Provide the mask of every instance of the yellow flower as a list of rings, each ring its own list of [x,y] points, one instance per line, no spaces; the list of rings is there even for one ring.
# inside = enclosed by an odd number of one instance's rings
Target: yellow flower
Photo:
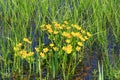
[[[22,50],[18,53],[21,55],[26,55],[27,53],[27,51],[26,50]]]
[[[66,47],[64,46],[61,48],[64,50],[66,50]]]
[[[82,42],[80,42],[76,43],[80,46],[83,46]]]
[[[28,56],[33,56],[34,52],[30,52],[29,51]]]
[[[69,23],[67,21],[63,21],[65,22],[63,23],[67,25]]]
[[[23,58],[26,58],[27,56],[27,54],[22,55]]]
[[[81,27],[77,25],[72,25],[74,24],[70,25],[78,30],[81,30]]]
[[[75,32],[71,32],[72,36],[76,35],[75,34]]]
[[[21,47],[22,45],[22,43],[18,43],[17,46],[17,47]]]
[[[30,44],[33,43],[27,38],[25,38],[22,40]]]
[[[39,52],[39,48],[35,47],[37,48],[35,48],[36,52]]]
[[[62,25],[61,27],[60,25],[59,29],[63,29]]]
[[[26,50],[23,50],[19,52],[19,53],[22,58],[26,58],[28,55]]]
[[[78,37],[82,40],[80,41],[85,41],[85,39],[81,36]]]
[[[78,32],[71,32],[72,36],[77,37],[81,36],[80,35],[80,33]]]
[[[30,44],[32,44],[32,42],[30,41],[27,42]]]
[[[85,41],[85,39],[83,38],[81,38],[81,41]]]
[[[80,51],[81,47],[77,46],[76,49],[76,51]]]
[[[64,33],[63,31],[62,36],[68,37],[66,38],[71,38],[71,35],[69,33],[65,32]]]
[[[51,25],[49,24],[47,25],[46,26],[47,29],[51,29]]]
[[[45,54],[41,52],[40,51],[40,55],[43,59],[45,56]]]
[[[74,27],[74,24],[71,24],[72,27]]]
[[[76,28],[77,30],[81,30],[81,27],[77,26]]]
[[[67,30],[71,29],[71,27],[66,27]]]
[[[64,28],[66,28],[66,26],[64,24],[60,25]]]
[[[66,49],[66,53],[69,54],[72,52],[72,45],[68,45]]]
[[[72,51],[72,45],[68,45],[68,46],[65,47],[64,45],[62,48],[67,54],[70,54]]]
[[[55,31],[52,33],[57,34],[58,34],[58,31]]]
[[[50,50],[48,48],[44,48],[43,51],[45,53],[46,53]]]
[[[70,43],[70,40],[68,39],[67,38],[66,43]]]
[[[54,31],[52,29],[48,29],[48,32],[51,33]]]
[[[58,51],[58,48],[57,47],[53,47],[54,52],[55,51]]]
[[[89,38],[86,36],[83,38],[87,40]]]
[[[62,35],[62,36],[66,36],[67,32],[63,32]]]
[[[56,21],[52,21],[52,24],[56,24],[57,22]]]
[[[14,47],[14,51],[18,51],[20,49],[18,47]]]
[[[83,30],[80,31],[82,32],[80,33],[85,34],[85,31]]]
[[[23,38],[23,41],[27,42],[28,40],[29,42],[28,38]]]
[[[92,33],[91,35],[88,31],[87,34],[87,36],[91,37],[92,35]]]
[[[55,45],[52,43],[48,46],[53,47]]]
[[[59,28],[60,26],[60,24],[56,23],[54,24],[55,28]]]
[[[71,35],[69,34],[66,35],[67,38],[71,38]]]

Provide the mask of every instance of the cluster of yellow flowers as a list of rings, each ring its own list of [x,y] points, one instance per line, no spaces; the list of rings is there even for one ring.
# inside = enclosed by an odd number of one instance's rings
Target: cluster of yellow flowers
[[[26,49],[27,48],[22,49],[22,46],[26,47],[24,46],[27,46],[21,43],[17,43],[19,44],[16,44],[15,48],[14,46],[15,56],[19,56],[23,58],[25,58],[33,56],[34,52],[30,51],[29,53]],[[33,42],[31,41],[27,38],[25,38],[22,40],[26,43],[32,44],[31,43]]]
[[[66,21],[63,22],[63,24],[60,24],[54,21],[53,21],[51,25],[50,24],[44,25],[41,26],[42,30],[47,32],[50,37],[53,42],[57,42],[56,45],[60,50],[66,51],[64,52],[68,54],[72,53],[72,51],[80,51],[82,46],[83,46],[84,41],[89,40],[87,39],[93,35],[91,34],[88,32],[87,32],[79,26],[74,24],[70,24]],[[59,48],[61,48],[59,45],[63,46],[62,47],[63,48],[61,49]],[[50,44],[52,45],[49,45],[53,47],[54,45]],[[62,41],[63,41],[61,45],[60,43]],[[55,37],[58,36],[60,37]]]
[[[78,52],[80,51],[82,46],[84,46],[84,42],[89,39],[90,36],[91,38],[92,34],[89,33],[82,29],[83,28],[77,25],[71,24],[70,24],[66,21],[63,22],[63,24],[60,24],[54,21],[50,26],[50,24],[44,25],[41,26],[43,31],[45,31],[48,35],[50,38],[52,42],[53,43],[51,43],[47,46],[42,46],[42,48],[36,47],[35,49],[37,53],[38,53],[40,57],[44,58],[48,55],[45,55],[49,52],[54,51],[52,52],[57,52],[62,50],[62,52],[69,54],[73,53],[74,52]],[[28,50],[29,48],[28,49],[29,45],[28,44],[32,44],[32,40],[31,42],[28,38],[23,38],[23,42],[21,43],[16,44],[15,48],[14,46],[15,56],[19,56],[23,58],[25,58],[32,57],[34,54],[35,53],[30,50]],[[24,46],[24,48],[21,47]],[[26,44],[27,43],[27,46]]]
[[[50,49],[54,49],[52,50],[57,51],[59,49],[56,47],[55,46],[52,42],[51,45],[50,43],[48,47],[44,47],[41,52],[40,50],[37,46],[35,49],[38,54],[39,52],[40,57],[45,58],[46,57],[45,54],[49,52]],[[49,49],[49,47],[50,47],[50,48]]]
[[[25,58],[33,56],[34,52],[29,52],[29,53],[25,50],[21,50],[20,52],[19,50],[19,55],[23,57],[21,58]]]
[[[35,49],[37,53],[38,53],[40,54],[39,55],[43,58],[45,57],[45,53],[41,52],[40,53],[38,52],[40,51],[39,48],[36,47]],[[45,52],[48,52],[48,49],[47,48],[42,50]]]
[[[50,49],[53,49],[54,51],[58,51],[58,48],[54,46],[56,45],[52,43],[48,45],[52,48]]]
[[[45,53],[46,53],[50,50],[46,47],[45,49],[44,47],[42,53],[38,47],[35,48],[35,49],[38,54],[39,52],[40,57],[45,58]]]
[[[14,46],[15,56],[19,56],[23,58],[25,58],[32,57],[34,54],[35,53],[29,50],[26,50],[29,48],[26,48],[30,46],[25,44],[27,43],[30,44],[33,42],[31,41],[27,38],[23,38],[23,43],[20,43],[16,44],[15,48]],[[58,48],[54,46],[56,45],[52,43],[51,44],[50,43],[48,47],[43,46],[45,47],[42,49],[42,52],[40,48],[39,50],[39,47],[35,47],[35,50],[38,54],[39,52],[40,57],[45,58],[45,54],[49,52],[50,48],[51,49],[55,51],[58,51]],[[21,47],[24,46],[24,48]]]

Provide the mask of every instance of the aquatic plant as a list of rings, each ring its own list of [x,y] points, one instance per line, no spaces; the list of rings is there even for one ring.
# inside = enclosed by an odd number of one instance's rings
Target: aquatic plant
[[[104,78],[107,79],[114,79],[115,75],[117,76],[117,73],[115,74],[116,71],[119,66],[117,66],[119,61],[114,62],[114,68],[112,63],[110,62],[113,62],[113,58],[111,58],[112,54],[117,55],[115,54],[119,54],[120,30],[120,20],[119,22],[120,15],[119,17],[120,11],[120,5],[119,7],[120,1],[118,0],[86,0],[88,1],[82,0],[29,0],[0,0],[0,75],[1,77],[1,74],[3,79],[7,77],[15,77],[14,73],[15,75],[16,73],[17,79],[19,75],[22,80],[24,76],[19,74],[21,74],[26,73],[21,71],[25,69],[27,73],[30,65],[28,63],[29,59],[27,59],[30,52],[30,56],[34,51],[34,55],[33,55],[28,57],[30,57],[34,58],[34,60],[30,61],[31,65],[32,72],[31,73],[35,74],[46,75],[47,72],[47,79],[52,75],[52,77],[56,77],[54,76],[48,72],[52,72],[54,75],[58,70],[58,74],[60,74],[59,70],[57,68],[54,72],[55,67],[59,64],[50,65],[53,63],[57,63],[52,61],[57,60],[55,61],[59,62],[63,64],[58,66],[62,66],[63,71],[62,75],[64,75],[64,79],[66,74],[65,68],[69,69],[65,65],[65,63],[70,64],[66,61],[72,60],[68,62],[72,62],[75,61],[75,57],[75,56],[79,57],[85,57],[84,53],[90,53],[87,55],[95,55],[91,53],[93,52],[97,52],[97,53],[103,61],[104,73]],[[47,25],[48,28],[45,28],[45,30],[40,27],[42,24],[45,26]],[[86,33],[87,31],[93,34],[91,38],[88,37],[89,33]],[[46,71],[46,67],[42,68],[44,64],[49,65],[49,66]],[[85,35],[79,36],[78,30]],[[58,53],[60,56],[56,54],[51,54],[54,52],[56,53],[60,51],[62,52]],[[17,49],[19,49],[22,54],[18,56],[18,54],[19,50]],[[45,64],[42,62],[50,62],[48,61],[52,62],[49,64],[45,63]],[[65,57],[64,58],[61,56],[67,56],[67,60],[66,59]],[[74,56],[73,60],[69,57]],[[76,24],[80,25],[79,27],[75,26]],[[23,38],[27,38],[31,41],[29,41]],[[25,67],[24,69],[22,66],[23,64]],[[40,64],[39,69],[37,66]],[[22,47],[21,44],[18,44],[22,42]],[[73,25],[71,24],[75,24],[73,28]],[[26,42],[22,41],[24,39]],[[83,56],[78,56],[78,55],[82,55]],[[81,61],[82,58],[80,58],[80,61]],[[84,30],[80,30],[81,28]],[[23,48],[19,48],[20,46]],[[47,55],[45,54],[49,54],[49,56]],[[76,59],[77,61],[79,58]],[[72,66],[75,65],[74,63]],[[52,55],[53,59],[51,57]],[[65,26],[67,25],[68,27]],[[53,40],[56,39],[58,40]],[[64,54],[59,54],[62,53]],[[57,58],[54,57],[56,56]],[[73,70],[72,73],[74,72]]]
[[[47,33],[49,40],[50,38],[51,43],[49,45],[45,45],[49,48],[47,51],[49,50],[48,54],[45,55],[47,56],[49,55],[48,59],[53,63],[48,65],[48,66],[52,66],[52,71],[51,69],[52,73],[54,79],[55,77],[55,75],[58,74],[59,71],[62,71],[62,75],[63,75],[65,80],[68,80],[70,76],[72,76],[74,73],[75,68],[79,61],[82,61],[83,54],[81,52],[82,47],[85,41],[89,39],[88,38],[92,36],[93,35],[89,33],[82,29],[83,28],[79,26],[74,24],[70,24],[69,22],[65,21],[62,22],[64,23],[60,23],[62,24],[55,22],[57,21],[53,21],[52,24],[43,24],[41,27],[41,28],[43,32],[43,33]],[[56,46],[57,50],[55,51],[54,47],[55,48]],[[60,67],[61,66],[63,67]],[[63,70],[60,70],[61,69]]]

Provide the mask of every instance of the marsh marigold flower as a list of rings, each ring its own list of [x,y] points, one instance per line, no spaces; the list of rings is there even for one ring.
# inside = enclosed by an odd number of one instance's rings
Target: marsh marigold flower
[[[67,38],[66,43],[69,43],[72,42],[68,39]]]
[[[62,25],[61,27],[60,25],[59,29],[63,29]]]
[[[68,45],[66,49],[66,53],[69,54],[72,52],[72,45]]]
[[[41,52],[40,51],[40,55],[43,59],[45,56],[45,54]]]
[[[55,45],[52,43],[48,46],[53,47]]]
[[[87,36],[91,37],[92,35],[92,33],[91,35],[88,31],[87,34]]]
[[[65,52],[66,48],[64,45],[62,48]]]
[[[85,31],[83,30],[80,31],[82,32],[80,33],[85,34]]]
[[[81,27],[77,25],[73,25],[73,23],[71,26],[78,30],[81,30]]]
[[[77,46],[76,49],[76,51],[80,51],[81,47]]]
[[[80,33],[78,32],[71,32],[72,36],[75,37],[79,37],[80,35]]]
[[[18,51],[20,49],[18,47],[14,47],[14,51]]]
[[[51,25],[49,24],[47,25],[46,26],[47,29],[51,29]]]
[[[64,28],[66,28],[65,24],[60,25]]]
[[[23,57],[21,58],[26,58],[27,56],[27,54],[25,54],[21,56]]]
[[[59,28],[60,26],[60,24],[56,23],[54,24],[55,28]]]
[[[35,47],[37,48],[35,48],[36,52],[39,52],[39,48]]]
[[[72,51],[72,45],[68,45],[68,46],[65,47],[64,45],[62,48],[67,54],[70,54]]]
[[[67,21],[63,21],[65,22],[63,23],[67,25],[69,23]]]
[[[21,47],[22,45],[22,43],[18,43],[17,46],[17,47]]]
[[[43,48],[43,52],[46,53],[50,50],[47,48]]]
[[[21,55],[26,55],[27,53],[27,51],[26,50],[22,50],[18,53]]]
[[[58,34],[58,31],[55,31],[52,33],[57,34]]]
[[[25,38],[22,40],[30,44],[33,43],[27,38]]]
[[[85,39],[81,36],[79,36],[79,37],[81,41],[85,41]]]
[[[62,36],[68,37],[66,38],[71,38],[71,35],[69,33],[65,32],[64,33],[63,31]]]
[[[89,38],[86,36],[83,38],[87,40]]]
[[[19,52],[19,56],[23,57],[21,58],[26,58],[28,55],[26,50],[22,50]]]
[[[71,27],[66,27],[67,30],[71,29]]]
[[[58,51],[58,48],[57,47],[53,47],[54,52],[55,51]]]
[[[83,46],[82,42],[80,42],[76,43],[80,46]]]
[[[81,30],[81,27],[80,26],[76,26],[77,31],[78,30]]]
[[[48,32],[51,33],[54,31],[52,29],[48,29]]]
[[[29,51],[28,56],[33,56],[34,52],[30,52]]]
[[[28,38],[23,38],[23,41],[27,42],[28,40],[29,42]]]

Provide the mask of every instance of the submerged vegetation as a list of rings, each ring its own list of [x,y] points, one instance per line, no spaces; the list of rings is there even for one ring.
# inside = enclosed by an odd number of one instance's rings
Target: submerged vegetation
[[[78,65],[83,66],[84,64],[84,58],[88,56],[94,56],[99,58],[99,62],[97,63],[98,67],[92,71],[93,75],[90,80],[119,80],[120,78],[120,73],[119,69],[120,65],[120,17],[120,1],[118,0],[61,0],[0,0],[0,79],[22,79],[26,78],[28,80],[32,78],[43,80],[58,80],[72,80],[74,76],[77,69]],[[74,78],[77,80],[84,78],[81,73],[78,78]],[[92,68],[94,66],[88,65]]]

